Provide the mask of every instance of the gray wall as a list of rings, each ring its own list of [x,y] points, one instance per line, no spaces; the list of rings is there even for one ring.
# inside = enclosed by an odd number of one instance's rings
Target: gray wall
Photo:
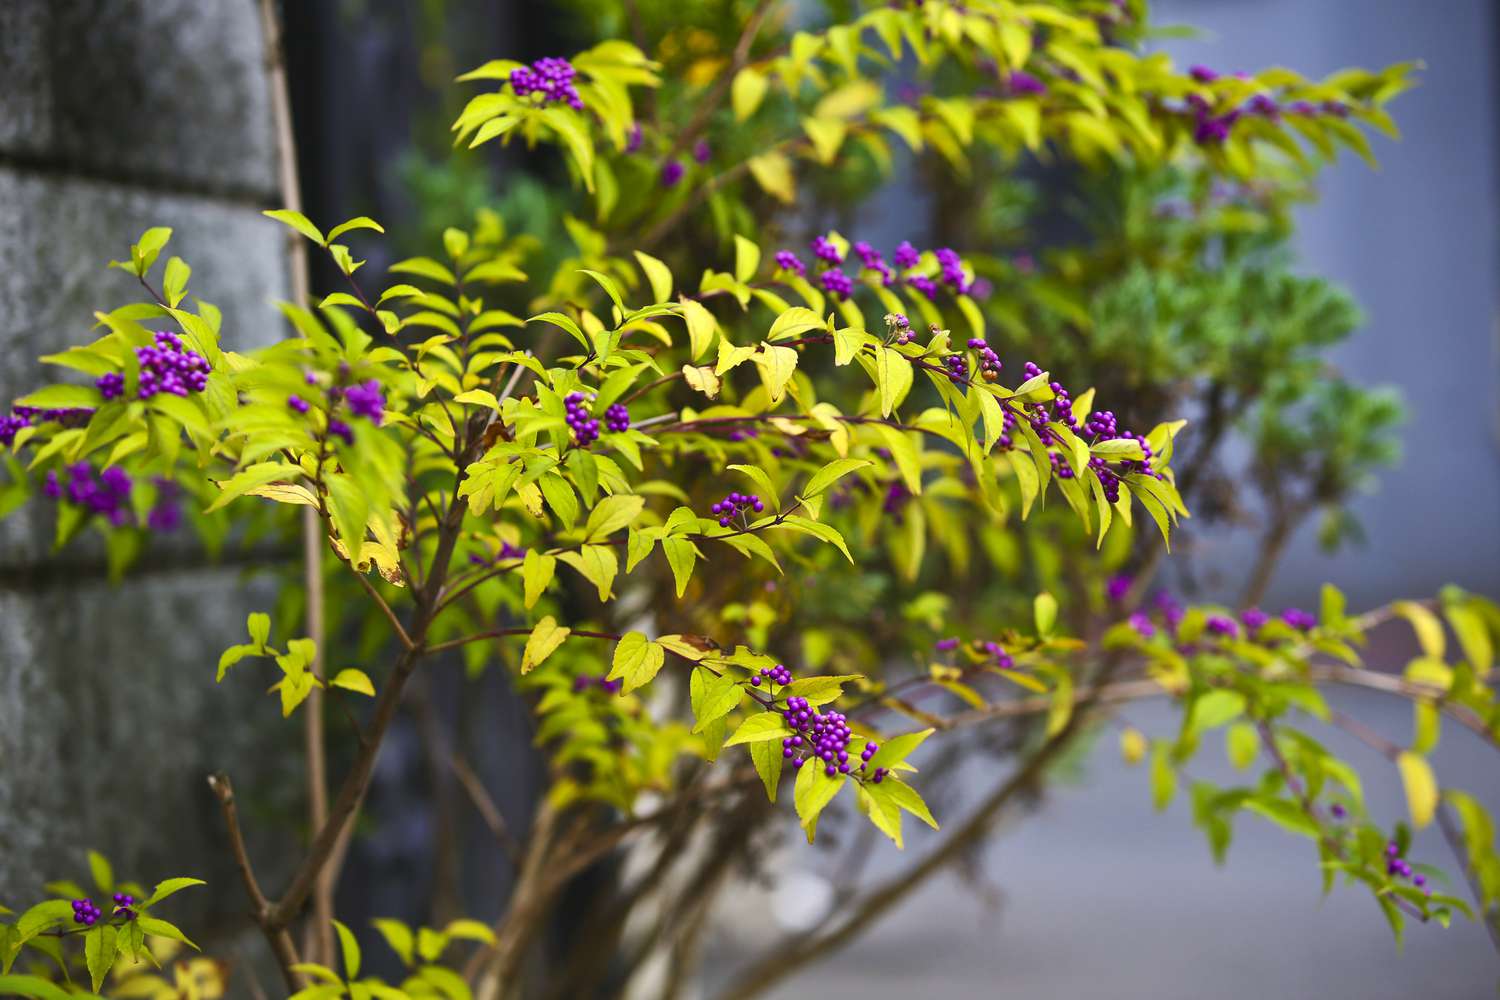
[[[104,267],[152,224],[175,228],[171,249],[193,264],[192,291],[224,309],[227,344],[244,347],[265,339],[275,321],[270,302],[286,295],[280,228],[258,214],[276,200],[273,148],[262,40],[254,0],[0,0],[0,406],[45,378],[35,356],[91,339],[92,312],[137,299],[129,277]],[[40,500],[0,525],[0,901],[28,906],[45,878],[86,878],[85,848],[96,847],[113,857],[118,872],[148,882],[185,873],[211,879],[212,890],[183,896],[172,912],[199,919],[243,913],[239,887],[224,859],[219,820],[203,777],[219,767],[241,776],[250,794],[268,729],[248,720],[278,721],[261,677],[245,675],[214,687],[217,652],[242,632],[246,610],[268,606],[266,589],[252,593],[238,567],[206,565],[184,538],[164,540],[125,584],[113,588],[103,579],[99,545],[81,545],[52,558],[49,504]],[[296,739],[289,727],[270,726],[282,741]]]

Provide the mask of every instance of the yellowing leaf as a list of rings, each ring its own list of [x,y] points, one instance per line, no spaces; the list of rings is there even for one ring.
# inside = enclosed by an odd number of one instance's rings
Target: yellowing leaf
[[[673,284],[673,276],[667,265],[657,258],[638,250],[634,254],[651,287],[654,303],[665,303],[670,300]]]
[[[793,204],[796,199],[796,186],[791,161],[781,152],[771,152],[752,157],[748,162],[748,167],[752,176],[760,187],[773,197],[786,204]]]
[[[779,404],[784,397],[787,383],[791,380],[798,363],[798,352],[793,348],[768,344],[761,344],[761,351],[754,355],[753,359],[759,369],[762,381],[768,392],[772,406]]]
[[[533,607],[554,576],[557,559],[554,556],[542,553],[533,548],[528,550],[524,559],[522,569],[524,588],[524,603],[528,609]]]
[[[1407,751],[1398,756],[1397,763],[1405,789],[1410,816],[1414,827],[1419,829],[1428,825],[1433,818],[1439,799],[1439,790],[1435,776],[1427,760],[1418,754]]]
[[[768,80],[760,71],[747,66],[735,76],[731,86],[731,103],[735,121],[743,121],[753,115],[762,101],[768,89]]]
[[[891,348],[879,347],[876,360],[876,380],[880,395],[882,416],[889,416],[905,397],[910,389],[913,381],[913,369],[908,359],[897,351]]]
[[[553,616],[549,615],[541,619],[530,634],[523,652],[521,671],[527,673],[546,660],[563,642],[571,632],[570,628],[559,626]]]
[[[663,648],[658,644],[649,640],[641,632],[629,632],[617,643],[608,679],[619,679],[623,681],[623,691],[627,693],[650,682],[660,670],[664,663],[665,656]]]
[[[804,118],[802,122],[803,128],[813,146],[817,159],[825,166],[832,164],[847,134],[847,126],[843,121],[832,119]]]
[[[757,244],[736,233],[734,239],[736,250],[735,277],[741,282],[748,282],[755,274],[759,266],[761,255],[761,249]]]
[[[682,371],[685,381],[689,387],[701,393],[710,399],[716,398],[721,388],[721,381],[710,366],[702,366],[682,365]]]
[[[331,682],[331,686],[352,691],[373,697],[375,693],[375,689],[371,680],[365,672],[356,668],[345,668],[336,675]]]
[[[604,538],[622,528],[629,526],[640,514],[644,507],[644,498],[636,495],[617,494],[601,501],[589,515],[585,528],[585,537],[591,540]]]
[[[712,314],[698,301],[684,297],[679,300],[689,336],[691,357],[695,361],[708,349],[718,328],[717,323]],[[723,349],[721,341],[721,359]]]

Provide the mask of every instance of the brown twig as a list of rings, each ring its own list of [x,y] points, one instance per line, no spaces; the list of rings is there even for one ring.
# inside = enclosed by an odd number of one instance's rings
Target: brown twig
[[[222,773],[209,776],[208,783],[220,803],[232,852],[256,920],[263,923],[270,905],[259,884],[250,861],[238,819],[233,788],[228,776]],[[303,985],[301,976],[292,969],[301,962],[290,934],[284,929],[267,936],[280,965],[287,987],[294,992]]]

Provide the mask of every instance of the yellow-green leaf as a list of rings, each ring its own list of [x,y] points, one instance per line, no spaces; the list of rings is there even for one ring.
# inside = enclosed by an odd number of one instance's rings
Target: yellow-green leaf
[[[536,625],[528,638],[523,654],[521,670],[525,674],[546,660],[563,642],[571,632],[570,628],[559,626],[553,616],[547,615]]]

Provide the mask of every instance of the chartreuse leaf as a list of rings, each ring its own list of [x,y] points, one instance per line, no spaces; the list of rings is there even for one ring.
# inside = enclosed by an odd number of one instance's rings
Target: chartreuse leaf
[[[881,742],[879,748],[867,764],[868,769],[872,771],[877,768],[891,769],[896,764],[904,763],[907,757],[936,730],[930,728],[924,730],[895,736]]]
[[[1444,657],[1446,648],[1445,634],[1442,623],[1438,617],[1424,606],[1413,601],[1400,600],[1392,603],[1391,609],[1409,621],[1425,656],[1440,660]]]
[[[84,947],[86,963],[91,978],[93,990],[97,992],[114,963],[117,952],[117,929],[108,923],[93,928],[85,934]]]
[[[749,717],[738,727],[733,735],[726,741],[725,746],[731,746],[747,743],[776,740],[792,735],[791,730],[786,727],[785,721],[779,712],[767,711]]]
[[[681,297],[680,302],[681,312],[688,332],[690,355],[695,362],[708,350],[718,329],[717,323],[712,314],[698,300]],[[716,371],[721,375],[725,369],[721,368]],[[748,357],[750,349],[747,348],[745,356]]]
[[[45,979],[36,976],[15,974],[16,975],[0,975],[0,994],[32,998],[39,1000],[67,1000],[74,995],[67,992]]]
[[[1133,766],[1140,763],[1144,758],[1148,748],[1148,743],[1144,734],[1139,730],[1133,727],[1126,727],[1121,731],[1120,740],[1120,748],[1122,760],[1128,765]]]
[[[531,548],[527,552],[523,562],[522,571],[524,587],[524,604],[528,609],[533,607],[553,578],[557,561],[555,557]]]
[[[283,223],[304,236],[321,246],[326,245],[327,241],[319,229],[302,213],[285,209],[263,211],[263,215]]]
[[[700,733],[710,724],[722,718],[737,707],[743,697],[743,689],[732,677],[715,673],[703,667],[697,667],[692,673],[690,683],[690,700],[696,721],[693,732]]]
[[[1177,775],[1170,758],[1170,744],[1164,741],[1153,741],[1152,747],[1150,775],[1153,805],[1158,810],[1163,810],[1169,805],[1177,790]]]
[[[842,458],[830,462],[812,476],[801,492],[801,496],[809,499],[819,496],[844,476],[860,468],[872,465],[871,461],[867,459]]]
[[[355,937],[348,927],[336,918],[333,923],[339,939],[344,966],[345,980],[352,981],[358,977],[361,964],[361,950]]]
[[[666,537],[661,540],[661,547],[673,573],[677,596],[682,597],[691,577],[698,554],[696,547],[690,540],[678,537]]]
[[[758,495],[770,506],[773,511],[779,511],[779,499],[777,489],[766,472],[756,466],[744,464],[732,464],[727,467],[732,470],[741,472],[751,479],[755,486],[761,491]]]
[[[373,925],[381,933],[388,945],[400,958],[405,965],[410,966],[415,958],[415,940],[411,929],[400,921],[389,918],[383,918],[372,921]]]
[[[634,254],[652,290],[653,303],[667,303],[670,299],[673,287],[673,276],[667,265],[659,259],[636,249]]]
[[[618,530],[632,524],[644,508],[644,498],[636,495],[617,494],[606,498],[598,504],[590,514],[585,525],[585,538],[589,540],[603,539]]]
[[[108,894],[114,892],[114,877],[111,864],[105,857],[96,851],[90,850],[87,855],[92,877],[98,890],[102,893]]]
[[[747,119],[757,110],[767,91],[769,82],[766,76],[758,69],[747,66],[739,71],[733,79],[731,86],[731,105],[735,120],[741,122]]]
[[[612,591],[613,582],[618,572],[618,558],[610,545],[588,544],[576,552],[564,552],[559,554],[558,558],[572,567],[596,586],[600,601],[609,601]]]
[[[846,776],[841,773],[829,778],[815,758],[798,771],[794,789],[794,805],[809,842],[813,841],[818,818],[822,811],[833,799],[846,781]]]
[[[784,762],[781,745],[773,741],[756,741],[750,743],[750,752],[753,764],[765,787],[769,800],[775,802]]]
[[[939,829],[939,825],[932,815],[929,808],[915,788],[903,781],[888,777],[879,784],[869,786],[876,790],[882,790],[903,810],[911,813],[934,830]]]
[[[330,682],[331,686],[373,697],[376,692],[371,678],[362,670],[350,667],[342,669]]]
[[[910,361],[895,349],[878,346],[876,358],[876,381],[879,392],[882,417],[888,417],[907,395],[913,383],[913,370]]]
[[[1419,829],[1428,825],[1432,820],[1439,801],[1439,788],[1434,774],[1427,760],[1419,754],[1407,751],[1399,755],[1396,762],[1404,785],[1410,817],[1414,826]]]
[[[189,877],[178,877],[164,880],[156,885],[151,895],[140,905],[144,908],[149,908],[183,889],[206,884],[203,880]]]
[[[1044,592],[1038,594],[1034,599],[1033,605],[1034,615],[1034,622],[1037,634],[1040,638],[1047,638],[1051,636],[1056,624],[1058,612],[1058,605],[1056,599],[1050,593]]]
[[[146,935],[168,938],[185,944],[197,950],[197,945],[187,938],[179,928],[167,921],[147,915],[142,914],[137,916],[136,921]]]
[[[768,332],[767,340],[773,342],[815,329],[823,329],[824,323],[817,313],[807,307],[797,306],[788,309],[779,314]]]
[[[734,240],[735,244],[735,276],[739,282],[749,282],[754,276],[759,266],[761,255],[760,247],[752,241],[736,233]]]
[[[1254,761],[1260,750],[1260,739],[1255,727],[1249,723],[1236,723],[1227,729],[1225,735],[1227,758],[1236,769],[1243,770],[1249,767]]]
[[[1071,676],[1066,673],[1059,673],[1056,677],[1049,710],[1046,732],[1049,737],[1054,736],[1063,730],[1071,719],[1074,705],[1074,688]]]
[[[623,681],[623,692],[628,693],[650,682],[662,668],[665,658],[665,652],[662,646],[650,640],[643,633],[632,631],[623,636],[616,646],[608,679],[613,680],[618,679]]]
[[[543,617],[530,634],[523,652],[521,671],[527,673],[546,660],[563,642],[571,632],[570,628],[559,626],[553,616],[549,615]]]
[[[798,352],[792,348],[765,343],[761,345],[761,350],[752,356],[768,394],[772,405],[779,404],[784,397],[787,384],[792,378],[798,363]]]

